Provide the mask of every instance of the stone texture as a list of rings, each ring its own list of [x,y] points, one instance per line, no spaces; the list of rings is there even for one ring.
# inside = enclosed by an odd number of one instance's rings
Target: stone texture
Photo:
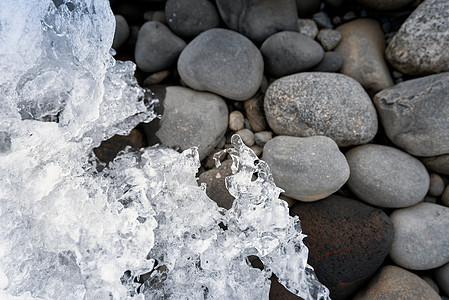
[[[256,1],[236,0],[232,1],[224,0],[216,0],[217,7],[224,22],[230,29],[237,31],[254,41],[261,42],[271,35],[279,31],[296,30],[298,15],[297,13],[295,0],[262,0]]]
[[[228,191],[225,186],[225,177],[232,175],[231,167],[232,163],[232,160],[227,160],[222,163],[220,167],[212,169],[201,174],[198,179],[198,184],[204,183],[208,186],[206,188],[206,192],[207,196],[216,202],[218,206],[228,209],[231,208],[234,200],[234,198]]]
[[[270,127],[277,135],[306,136],[323,135],[331,138],[340,146],[347,146],[367,143],[373,138],[377,131],[377,117],[375,109],[368,95],[359,83],[351,78],[342,74],[313,72],[309,73],[305,72],[281,78],[270,85],[265,95],[264,104],[266,118]]]
[[[157,128],[147,131],[147,135],[151,136],[155,135],[163,145],[174,147],[178,147],[183,150],[194,146],[198,148],[200,160],[204,159],[207,155],[219,142],[226,131],[228,123],[228,111],[226,103],[223,99],[216,95],[210,93],[194,91],[185,87],[171,86],[164,89],[163,95],[157,97],[162,102],[163,110],[162,117]]]
[[[269,300],[305,300],[301,298],[302,297],[297,296],[286,289],[283,285],[278,282],[278,278],[274,275],[270,278],[271,284],[269,294]]]
[[[399,300],[408,300],[412,299],[417,300],[439,300],[441,299],[438,294],[430,285],[418,276],[413,273],[399,267],[391,265],[388,265],[381,268],[373,278],[365,289],[358,293],[354,299],[355,300],[388,300],[392,299]]]
[[[298,29],[297,31],[313,39],[317,36],[318,32],[318,28],[314,20],[310,19],[298,19]]]
[[[342,56],[338,53],[333,51],[328,51],[330,52],[325,52],[323,58],[318,65],[314,66],[311,70],[311,71],[318,72],[338,72],[341,68],[343,64],[343,60]]]
[[[172,66],[185,46],[187,45],[183,40],[172,33],[168,27],[161,23],[156,21],[148,21],[141,27],[139,31],[135,48],[135,60],[138,67],[145,72],[156,72],[164,70]]]
[[[194,37],[206,30],[220,26],[220,17],[216,8],[211,1],[205,0],[167,0],[165,7],[165,12],[168,25],[176,34],[182,37]]]
[[[244,104],[245,113],[253,131],[256,132],[265,130],[266,126],[266,123],[264,115],[263,106],[263,100],[264,102],[263,96],[260,92],[253,97],[245,101]]]
[[[447,155],[434,156],[430,157],[424,157],[420,158],[420,159],[429,170],[443,175],[449,175],[449,154],[445,154]]]
[[[448,207],[449,207],[449,184],[445,189],[441,197],[442,204]]]
[[[414,0],[358,0],[356,1],[368,7],[373,8],[379,10],[395,10],[401,8],[414,2]]]
[[[264,146],[267,142],[273,138],[272,135],[273,135],[271,131],[261,131],[263,132],[259,132],[255,133],[255,143],[260,146]]]
[[[123,16],[119,15],[115,15],[116,25],[112,48],[117,49],[125,43],[128,38],[130,33],[130,29],[126,20]]]
[[[440,288],[444,291],[446,295],[449,295],[449,263],[435,270],[435,278]]]
[[[421,201],[426,195],[429,188],[429,175],[423,164],[417,159],[404,152],[389,146],[369,144],[356,147],[347,152],[346,156],[350,169],[351,174],[347,184],[353,193],[362,200],[372,205],[383,207],[395,208],[411,206]]]
[[[400,83],[375,95],[374,102],[387,135],[392,142],[413,155],[420,156],[433,156],[449,153],[449,104],[449,72],[440,74],[432,75]]]
[[[178,62],[178,71],[181,78],[188,86],[194,89],[204,91],[209,91],[234,100],[246,100],[253,96],[261,85],[263,74],[264,65],[262,56],[259,51],[252,42],[242,35],[236,32],[230,30],[217,28],[208,30],[202,33],[189,43],[180,55]]]
[[[430,184],[428,194],[435,197],[440,196],[443,192],[445,188],[445,184],[443,179],[439,175],[434,173],[430,173]]]
[[[250,130],[246,128],[245,128],[236,132],[242,139],[242,140],[246,146],[250,147],[254,145],[255,143],[255,137],[254,133]]]
[[[143,87],[148,87],[151,85],[158,84],[165,80],[165,79],[171,75],[171,72],[168,70],[163,70],[165,71],[160,71],[152,74],[146,78],[142,84]]]
[[[286,196],[299,200],[306,201],[313,201],[324,198],[338,190],[347,180],[349,176],[349,168],[345,158],[334,141],[329,138],[322,136],[317,136],[304,138],[285,136],[277,136],[266,143],[264,147],[263,158],[270,166],[276,185],[284,190]]]
[[[311,38],[303,34],[291,31],[284,31],[272,35],[264,41],[260,49],[261,52],[264,57],[265,65],[269,73],[276,77],[279,77],[296,73],[306,70],[318,64],[323,57],[324,53],[323,48],[315,41]]]
[[[309,249],[309,262],[314,268],[319,280],[330,289],[330,295],[333,300],[347,299],[375,273],[387,255],[393,239],[393,226],[387,215],[380,210],[369,206],[355,200],[333,195],[325,199],[311,203],[298,203],[290,209],[290,214],[299,216],[303,232],[308,236],[303,241]]]
[[[244,117],[242,113],[240,111],[236,110],[237,111],[232,111],[229,115],[229,128],[234,131],[238,131],[244,128]]]
[[[336,29],[341,33],[342,38],[340,43],[335,50],[343,57],[343,65],[339,72],[352,77],[362,84],[363,88],[376,92],[392,86],[393,82],[384,58],[385,42],[384,35],[378,22],[370,19],[359,19],[346,23]]]
[[[449,71],[449,1],[445,0],[426,0],[417,8],[413,12],[400,28],[389,44],[386,50],[386,58],[395,68],[403,73],[413,75],[424,75]]]
[[[449,262],[449,208],[441,205],[430,203],[421,203],[412,207],[395,210],[390,216],[394,225],[394,240],[390,252],[390,256],[395,263],[402,267],[413,270],[427,270],[439,267]]]
[[[324,50],[327,51],[333,50],[340,42],[341,40],[341,34],[339,31],[330,29],[321,29],[318,34],[317,38],[320,42]]]

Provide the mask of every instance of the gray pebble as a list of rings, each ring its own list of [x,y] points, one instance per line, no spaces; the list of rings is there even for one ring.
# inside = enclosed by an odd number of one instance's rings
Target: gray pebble
[[[340,146],[347,146],[367,143],[373,138],[377,131],[377,115],[370,98],[358,82],[347,76],[335,73],[305,72],[284,77],[277,80],[270,85],[265,95],[264,104],[266,118],[271,129],[278,135],[303,136],[323,135],[331,138]]]
[[[138,67],[142,70],[149,73],[165,70],[173,65],[186,44],[183,40],[172,33],[168,27],[161,23],[156,21],[148,21],[141,27],[139,31],[135,48],[135,60]]]
[[[390,216],[394,225],[394,237],[393,244],[390,251],[390,256],[396,264],[405,268],[413,270],[427,270],[439,267],[449,262],[449,234],[448,230],[449,226],[449,208],[441,205],[429,203],[421,203],[414,206],[395,210]]]
[[[333,27],[333,26],[329,17],[325,12],[317,12],[319,13],[315,13],[313,16],[314,21],[316,22],[319,28],[328,28],[332,29]]]
[[[125,43],[128,38],[130,33],[130,29],[126,20],[123,16],[119,15],[115,15],[115,19],[116,23],[115,32],[113,41],[112,48],[117,49]]]
[[[323,58],[320,63],[311,69],[311,71],[320,72],[338,72],[341,68],[343,64],[343,60],[342,56],[338,53],[333,51],[328,51],[330,52],[325,52]]]
[[[430,173],[430,184],[428,194],[431,196],[436,196],[434,197],[440,196],[443,192],[445,188],[445,184],[443,180],[439,175],[434,173]]]
[[[264,65],[262,56],[254,44],[244,36],[236,32],[230,30],[217,28],[205,31],[199,35],[187,45],[180,55],[178,62],[178,71],[181,78],[188,86],[196,90],[209,91],[234,100],[246,100],[253,96],[257,91],[261,84],[263,75]]]
[[[397,208],[411,206],[423,200],[426,195],[429,188],[429,176],[427,170],[421,162],[408,154],[390,146],[369,144],[356,147],[346,153],[346,157],[350,166],[351,174],[347,184],[353,193],[362,200],[372,205],[383,207]]]
[[[236,110],[236,111],[231,112],[229,115],[229,127],[231,130],[238,131],[244,128],[244,118],[243,114],[239,111]]]
[[[445,175],[449,175],[449,154],[445,154],[447,155],[443,155],[428,157],[424,157],[420,158],[420,159],[425,165],[428,169],[434,172]]]
[[[317,36],[318,32],[318,28],[314,20],[310,19],[298,19],[298,32],[299,32],[313,39]]]
[[[168,70],[163,70],[165,71],[160,71],[152,74],[148,77],[146,78],[142,84],[142,86],[147,87],[148,87],[151,85],[158,84],[165,80],[167,77],[171,75],[171,72]]]
[[[249,99],[244,102],[244,107],[247,119],[251,126],[252,130],[256,132],[265,130],[266,126],[266,123],[264,115],[263,106],[263,94],[259,93],[253,97]]]
[[[255,133],[255,143],[258,145],[263,147],[268,141],[272,139],[272,132],[270,131],[263,131]]]
[[[444,206],[449,207],[449,184],[445,189],[441,197],[441,200]]]
[[[245,128],[236,132],[241,138],[245,145],[249,147],[253,146],[255,143],[255,136],[253,132],[250,130]]]
[[[321,60],[323,58],[324,52],[320,44],[315,41],[311,38],[301,33],[284,31],[272,35],[264,41],[260,49],[260,50],[264,57],[266,68],[270,74],[276,77],[281,77],[306,70],[318,64]]]
[[[435,270],[435,278],[441,289],[448,295],[449,295],[449,263]]]
[[[318,34],[317,38],[320,42],[324,50],[327,51],[333,50],[340,42],[341,38],[341,35],[339,31],[325,28],[326,29],[321,29]]]
[[[270,166],[276,185],[284,190],[286,196],[303,201],[313,201],[322,199],[337,191],[347,180],[349,176],[349,167],[345,158],[334,141],[332,139],[322,136],[318,136],[303,138],[287,136],[277,136],[266,143],[264,147],[263,158]]]

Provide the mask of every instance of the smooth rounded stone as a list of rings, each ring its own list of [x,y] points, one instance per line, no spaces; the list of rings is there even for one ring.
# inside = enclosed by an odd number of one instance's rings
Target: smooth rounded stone
[[[173,30],[173,32],[182,37],[194,37],[203,32],[209,29],[217,27],[220,25],[220,17],[216,8],[211,1],[205,0],[167,0],[165,7],[165,12],[169,27]]]
[[[449,207],[449,184],[445,189],[441,197],[441,200],[444,205],[448,207]]]
[[[229,115],[229,127],[231,130],[238,131],[244,128],[244,117],[242,113],[240,111],[236,110],[234,111],[232,111]]]
[[[390,216],[393,222],[395,231],[393,243],[390,252],[390,256],[395,263],[400,266],[412,270],[427,270],[439,267],[449,262],[449,208],[441,205],[430,203],[421,203],[414,206],[395,210]]]
[[[449,71],[449,1],[445,0],[427,0],[417,7],[403,24],[390,42],[385,52],[387,60],[391,63],[392,66],[403,73],[413,75],[424,75]]]
[[[170,31],[170,29],[165,25],[156,21],[148,21],[141,27],[139,31],[135,48],[135,60],[138,67],[145,72],[157,72],[167,69],[173,65],[186,44],[183,40]]]
[[[298,12],[299,17],[304,18],[310,17],[317,12],[319,12],[321,4],[321,0],[296,0],[296,4]]]
[[[374,102],[388,138],[396,145],[413,155],[418,156],[432,156],[445,154],[449,153],[449,104],[449,72],[433,75],[431,75],[403,82],[377,93],[374,98]]]
[[[341,40],[341,35],[339,31],[325,28],[326,29],[321,29],[318,34],[317,38],[320,42],[324,50],[327,51],[333,50],[339,44]]]
[[[277,135],[306,136],[323,135],[331,138],[341,147],[367,143],[372,140],[377,131],[377,117],[375,109],[369,96],[358,82],[351,78],[342,74],[332,73],[313,72],[309,73],[305,72],[281,78],[272,83],[267,90],[264,101],[265,114],[269,125]]]
[[[254,41],[261,42],[271,35],[279,31],[296,30],[298,15],[297,13],[295,0],[275,0],[241,1],[216,0],[217,7],[224,22],[230,29],[237,31]]]
[[[356,1],[370,8],[371,8],[379,10],[387,10],[387,11],[391,10],[395,10],[401,8],[410,4],[414,2],[416,0],[358,0]]]
[[[272,139],[272,137],[273,133],[270,131],[263,131],[255,133],[255,143],[258,145],[263,147],[268,141]]]
[[[344,156],[339,150],[338,146],[332,139],[322,136],[318,136],[303,138],[287,136],[277,136],[266,143],[264,147],[263,158],[269,165],[276,185],[285,191],[285,195],[292,198],[303,201],[315,201],[326,197],[340,189],[347,180],[349,176],[349,167]]]
[[[350,167],[351,174],[347,184],[353,193],[362,200],[372,205],[381,207],[396,208],[411,206],[423,200],[426,195],[429,188],[429,175],[425,167],[419,160],[404,152],[392,147],[381,145],[368,144],[356,147],[346,153],[346,158]]]
[[[330,52],[325,52],[323,58],[320,63],[311,69],[311,71],[318,72],[338,72],[341,68],[343,64],[343,59],[339,53],[332,51],[328,51]]]
[[[443,175],[449,175],[449,154],[445,154],[447,155],[442,155],[430,157],[421,157],[420,159],[429,170]]]
[[[164,24],[167,24],[166,15],[165,16],[165,11],[161,10],[157,10],[159,11],[146,11],[143,15],[144,20],[149,21],[157,21]]]
[[[148,87],[151,85],[158,84],[165,80],[165,79],[171,75],[171,71],[167,70],[163,70],[152,74],[146,78],[142,84],[142,86],[147,87]]]
[[[249,122],[253,131],[257,132],[265,130],[266,126],[266,123],[264,115],[263,106],[263,96],[260,92],[253,97],[249,99],[244,102],[244,107],[247,119]]]
[[[180,56],[178,62],[178,71],[181,78],[188,86],[194,89],[204,91],[209,91],[234,100],[246,100],[253,96],[257,91],[261,84],[263,75],[264,65],[262,55],[253,43],[244,36],[236,32],[230,30],[217,28],[208,30],[200,34],[185,47]]]
[[[430,173],[430,184],[428,194],[431,196],[435,196],[435,197],[439,196],[444,192],[445,186],[444,180],[439,175],[434,173]]]
[[[365,89],[375,92],[388,88],[394,84],[387,65],[384,58],[385,42],[385,38],[381,28],[377,21],[369,19],[357,19],[340,26],[336,29],[341,33],[342,38],[339,44],[335,49],[343,58],[343,65],[339,72],[352,77],[362,84]]]
[[[263,147],[262,147],[258,145],[254,145],[249,148],[254,152],[256,156],[260,156],[261,155],[263,151]]]
[[[347,299],[365,283],[372,276],[382,263],[387,255],[392,243],[394,233],[392,222],[384,212],[379,209],[371,207],[353,199],[333,195],[325,199],[311,203],[298,203],[290,209],[290,214],[299,216],[303,233],[308,236],[303,241],[309,249],[308,263],[314,268],[319,280],[329,288],[331,300]]]
[[[298,19],[298,32],[303,34],[313,39],[317,36],[318,32],[318,28],[314,20],[310,19]]]
[[[320,28],[328,28],[332,29],[333,27],[332,23],[327,13],[320,11],[322,12],[315,13],[313,16],[314,21],[317,23],[319,29]]]
[[[206,193],[208,197],[216,202],[218,206],[228,209],[231,208],[234,200],[234,198],[228,191],[225,185],[225,177],[232,175],[231,167],[232,163],[232,160],[227,160],[222,163],[220,167],[212,169],[201,174],[198,179],[198,184],[205,183],[206,185]]]
[[[411,272],[399,267],[391,265],[388,265],[381,268],[369,283],[367,287],[361,291],[355,296],[354,300],[361,300],[400,299],[407,300],[411,299],[422,300],[439,300],[441,299],[436,291],[425,281],[418,276]]]
[[[245,128],[236,132],[241,138],[245,145],[249,147],[253,146],[255,143],[255,137],[254,133],[250,130],[246,128]]]
[[[116,23],[115,32],[113,41],[112,48],[117,49],[125,43],[128,38],[130,33],[130,29],[126,20],[123,16],[119,15],[115,15],[115,19]]]
[[[274,34],[265,40],[260,49],[261,52],[264,57],[265,65],[269,73],[276,77],[279,77],[303,71],[308,69],[318,64],[323,57],[324,53],[323,48],[315,41],[311,38],[301,33],[290,31],[285,31]]]
[[[422,279],[433,288],[436,293],[439,293],[439,288],[438,286],[432,278],[427,276],[421,276],[421,280]]]
[[[228,111],[226,103],[223,99],[216,95],[210,93],[194,91],[185,87],[172,86],[165,88],[165,94],[163,99],[159,98],[162,103],[164,109],[160,123],[160,127],[155,134],[162,144],[171,147],[178,147],[183,150],[193,147],[198,147],[199,155],[200,160],[204,159],[211,150],[217,145],[221,138],[225,134],[228,124]]]
[[[436,281],[441,289],[445,292],[446,295],[449,295],[449,263],[435,270],[435,277]]]

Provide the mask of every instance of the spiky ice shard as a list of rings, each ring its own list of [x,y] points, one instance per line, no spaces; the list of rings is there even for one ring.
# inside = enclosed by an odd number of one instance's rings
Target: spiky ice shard
[[[181,153],[160,147],[123,152],[107,167],[99,172],[91,150],[116,133],[127,133],[140,122],[148,122],[155,116],[151,109],[152,101],[133,77],[134,67],[132,63],[115,62],[109,52],[114,32],[114,19],[107,0],[1,0],[0,8],[0,221],[0,298],[81,299],[169,298],[176,299],[267,299],[270,273],[275,273],[288,289],[306,299],[328,298],[328,290],[317,281],[307,263],[307,249],[303,244],[298,219],[289,217],[287,207],[278,197],[280,190],[275,186],[265,163],[261,161],[236,136],[233,140],[235,148],[233,153],[235,174],[227,180],[229,190],[236,198],[233,207],[227,211],[219,208],[197,184],[195,176],[199,166],[198,153],[194,148]],[[262,270],[250,267],[248,256],[258,256],[265,266]]]

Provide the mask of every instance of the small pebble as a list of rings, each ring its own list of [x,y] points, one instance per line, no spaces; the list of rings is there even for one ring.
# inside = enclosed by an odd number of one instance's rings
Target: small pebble
[[[443,204],[444,205],[448,207],[449,207],[449,184],[445,189],[441,197],[441,200]]]
[[[165,80],[167,77],[171,75],[171,71],[169,70],[164,70],[152,74],[145,79],[142,85],[144,87],[148,87],[151,85],[158,84]]]
[[[255,137],[254,133],[250,130],[245,128],[246,129],[242,129],[236,132],[236,134],[240,135],[240,138],[241,136],[243,142],[249,147],[253,146],[255,143]]]
[[[263,94],[258,93],[253,97],[249,99],[244,102],[244,107],[247,119],[249,122],[253,131],[257,132],[265,130],[266,126],[266,123],[264,115],[263,104],[264,99],[263,98]]]
[[[439,175],[434,173],[430,173],[430,184],[428,194],[431,196],[436,196],[434,197],[440,196],[443,192],[445,188],[445,185],[443,179]]]
[[[167,24],[166,20],[166,16],[164,11],[162,10],[160,11],[146,11],[143,15],[144,20],[149,21],[157,21],[162,23]]]
[[[128,38],[130,33],[130,29],[126,20],[123,16],[119,15],[115,15],[116,23],[116,25],[112,48],[117,49],[125,43]]]
[[[347,12],[343,17],[344,22],[345,21],[349,21],[355,19],[357,17],[355,13],[352,11]]]
[[[262,147],[258,145],[254,145],[249,148],[258,156],[260,156],[261,155],[263,151],[263,147]]]
[[[232,111],[229,115],[229,128],[234,131],[238,131],[244,128],[244,117],[242,113],[240,111],[236,110],[234,111]]]
[[[266,143],[267,142],[272,138],[273,133],[270,131],[263,131],[255,133],[255,142],[258,146],[262,146],[263,147]]]
[[[339,31],[325,28],[326,29],[321,29],[318,34],[317,38],[320,42],[325,51],[329,51],[334,49],[340,42],[341,38],[341,35]]]
[[[319,28],[328,28],[332,29],[333,27],[333,26],[329,17],[325,12],[319,12],[315,14],[314,13],[313,18],[314,20],[317,24]]]
[[[308,36],[313,39],[317,36],[318,32],[318,28],[317,25],[314,20],[310,19],[298,19],[298,32]]]

